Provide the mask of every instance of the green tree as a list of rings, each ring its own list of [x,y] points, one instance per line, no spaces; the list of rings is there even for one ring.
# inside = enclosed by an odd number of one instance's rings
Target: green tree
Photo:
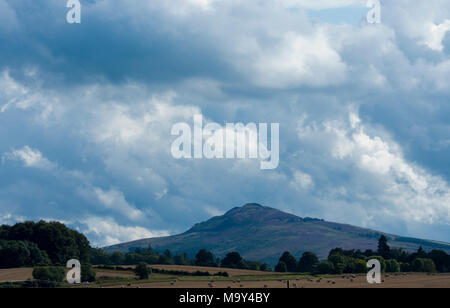
[[[0,234],[0,239],[12,241],[25,241],[35,243],[39,249],[46,252],[50,260],[53,264],[64,265],[70,259],[77,259],[83,262],[89,262],[90,256],[90,244],[86,237],[82,234],[68,228],[64,224],[57,222],[49,222],[41,221],[37,223],[31,222],[18,223],[13,226],[2,226]]]
[[[158,264],[165,265],[172,265],[174,264],[174,260],[170,257],[168,255],[164,254],[165,255],[160,255],[158,260]]]
[[[188,255],[185,253],[181,253],[183,254],[177,254],[174,258],[174,263],[177,265],[189,265],[190,263],[190,261]]]
[[[226,255],[226,256],[221,262],[221,267],[226,268],[238,268],[238,266],[243,260],[241,256],[238,252],[231,252]]]
[[[416,258],[413,262],[411,266],[412,267],[412,271],[417,272],[426,272],[431,273],[436,271],[436,268],[434,263],[433,260],[426,258]]]
[[[286,253],[285,251],[281,257],[280,256],[279,262],[283,262],[286,266],[287,267],[287,271],[292,272],[296,272],[297,270],[297,262],[294,256],[291,255],[291,253],[286,251]]]
[[[53,267],[50,266],[46,267],[35,267],[32,272],[33,278],[37,280],[40,287],[54,287],[63,282],[65,278],[66,272],[65,274],[65,269],[61,267]]]
[[[357,260],[354,260],[354,273],[366,273],[368,269],[367,267],[367,263],[363,260],[359,259],[355,259]]]
[[[330,274],[334,273],[334,266],[332,262],[328,261],[324,261],[319,263],[316,269],[316,273],[321,274]]]
[[[88,263],[85,263],[81,265],[81,281],[84,282],[95,282],[96,280],[96,274],[92,267],[92,265]]]
[[[197,254],[195,257],[195,265],[200,266],[211,267],[215,267],[216,265],[214,261],[214,257],[213,254],[205,249],[201,249]]]
[[[288,271],[287,267],[285,262],[281,261],[278,261],[280,262],[276,265],[275,270],[275,272],[281,272],[283,273]]]
[[[411,267],[410,263],[406,262],[402,262],[404,263],[400,263],[400,266],[401,272],[409,272],[411,271]]]
[[[341,253],[336,251],[328,257],[328,261],[330,261],[333,265],[335,275],[336,274],[342,274],[347,265],[347,258],[342,254]]]
[[[143,262],[141,262],[136,266],[135,271],[136,274],[140,280],[144,280],[149,279],[149,275],[151,274],[151,271],[147,263]]]
[[[450,271],[450,257],[445,251],[439,250],[432,250],[428,255],[429,258],[432,259],[435,264],[437,271],[444,273]]]
[[[388,259],[390,260],[386,260],[386,272],[395,273],[400,272],[400,264],[396,261],[398,260],[392,259]]]
[[[29,266],[44,265],[49,265],[50,261],[46,253],[40,250],[36,244],[26,241],[20,241],[14,240],[10,241],[0,240],[0,268],[9,268]]]
[[[310,252],[304,252],[298,263],[298,272],[306,273],[307,272],[311,273],[315,271],[316,268],[319,263],[319,259],[318,258],[314,253]]]
[[[101,249],[92,248],[90,254],[90,262],[95,265],[110,265],[111,263],[110,254],[107,253]]]
[[[388,241],[385,235],[381,235],[381,236],[378,242],[378,254],[384,258],[386,258],[385,259],[390,257],[390,248],[388,244],[387,243]]]
[[[114,251],[116,252],[113,252],[110,258],[112,265],[124,265],[125,261],[125,256],[122,252],[118,251]]]

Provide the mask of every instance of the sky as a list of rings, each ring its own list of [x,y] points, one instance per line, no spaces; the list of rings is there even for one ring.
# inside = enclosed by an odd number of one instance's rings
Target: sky
[[[304,217],[313,217],[370,228],[394,234],[450,242],[450,2],[446,0],[385,0],[381,2],[381,24],[368,24],[365,17],[369,9],[363,0],[150,0],[136,1],[114,0],[82,0],[81,24],[70,24],[65,20],[68,9],[63,0],[0,0],[0,224],[11,224],[26,220],[45,220],[60,221],[86,234],[93,245],[98,247],[143,238],[181,233],[195,224],[247,203],[259,203]],[[276,170],[261,170],[257,160],[177,160],[171,156],[171,127],[178,122],[192,122],[194,114],[203,114],[205,122],[280,123],[280,163]]]

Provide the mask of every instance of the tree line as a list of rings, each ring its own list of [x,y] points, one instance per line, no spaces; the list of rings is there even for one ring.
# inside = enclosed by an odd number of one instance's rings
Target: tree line
[[[373,259],[379,260],[382,268],[382,272],[439,272],[444,273],[450,271],[450,256],[445,251],[439,250],[434,250],[428,253],[421,247],[415,253],[409,253],[401,249],[390,248],[386,236],[382,235],[378,242],[378,251],[367,250],[363,252],[360,250],[345,250],[341,248],[335,248],[330,251],[327,259],[322,261],[312,252],[305,252],[298,261],[290,252],[284,252],[275,268],[275,272],[297,272],[302,273],[325,274],[362,273],[366,273],[368,270],[366,266],[368,260]]]
[[[0,226],[0,268],[9,268],[42,265],[52,265],[65,266],[67,261],[71,259],[77,259],[84,263],[89,263],[91,247],[89,242],[84,235],[74,230],[67,228],[64,224],[57,222],[49,222],[41,221],[37,223],[33,222],[18,223],[13,226],[4,225]]]
[[[169,250],[159,253],[151,248],[133,248],[128,253],[116,252],[110,254],[100,249],[92,248],[84,235],[68,228],[62,223],[41,221],[36,223],[30,222],[19,223],[12,226],[0,226],[0,268],[39,267],[36,271],[36,276],[54,276],[61,271],[51,269],[51,267],[64,267],[69,259],[79,259],[82,265],[82,276],[90,281],[95,280],[95,274],[92,270],[91,265],[137,265],[141,264],[182,265],[192,265],[205,267],[230,268],[265,271],[271,271],[267,263],[256,261],[246,260],[237,252],[230,252],[222,259],[215,257],[213,253],[205,249],[200,249],[192,259],[185,253],[174,254]],[[304,252],[299,261],[289,252],[283,253],[274,269],[277,272],[292,272],[322,274],[362,273],[367,272],[367,260],[376,258],[381,262],[383,272],[450,272],[450,257],[445,251],[437,250],[427,252],[421,248],[416,252],[410,253],[400,249],[393,249],[389,247],[387,238],[383,235],[379,239],[377,251],[367,250],[363,252],[359,250],[346,250],[339,248],[332,249],[326,260],[321,260],[312,252]]]
[[[246,260],[237,252],[230,252],[222,259],[215,257],[213,253],[205,249],[200,249],[192,260],[186,253],[173,254],[169,249],[160,254],[149,247],[145,249],[141,248],[133,248],[130,252],[124,253],[117,251],[111,254],[107,253],[101,249],[91,249],[91,263],[95,265],[136,265],[142,263],[150,265],[187,265],[205,267],[216,267],[255,270],[265,271],[270,270],[268,264],[257,261]]]

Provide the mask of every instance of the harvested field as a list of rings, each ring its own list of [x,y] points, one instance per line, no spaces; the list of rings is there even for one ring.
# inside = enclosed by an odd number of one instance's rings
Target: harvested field
[[[218,272],[227,272],[229,276],[250,276],[254,275],[256,276],[277,274],[278,273],[247,270],[234,269],[220,268],[202,267],[194,266],[190,266],[168,265],[150,265],[150,267],[157,269],[163,270],[178,271],[182,271],[186,272],[193,273],[197,271],[203,272],[207,272],[211,274],[214,274]]]
[[[0,269],[0,283],[3,282],[25,281],[29,279],[32,279],[32,273],[33,269],[31,268],[18,268],[14,269]]]
[[[371,285],[367,283],[365,276],[358,276],[354,278],[341,277],[316,279],[310,280],[305,279],[297,280],[289,280],[290,288],[450,288],[450,275],[438,275],[412,274],[407,276],[401,275],[395,276],[383,277],[384,282],[379,285]],[[135,284],[130,287],[134,288],[138,287],[143,288],[212,288],[228,288],[236,289],[255,288],[287,288],[287,280],[268,280],[239,281],[215,281],[211,283],[210,281],[187,281],[165,282]]]
[[[130,272],[111,271],[101,270],[95,270],[97,279],[98,278],[104,278],[102,277],[112,278],[131,278],[135,277],[135,274]]]

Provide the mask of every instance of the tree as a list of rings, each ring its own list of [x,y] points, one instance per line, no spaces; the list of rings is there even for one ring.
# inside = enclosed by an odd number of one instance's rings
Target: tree
[[[279,262],[281,262],[285,263],[288,272],[296,272],[297,270],[297,262],[295,258],[290,254],[292,253],[285,251],[281,257],[280,256]]]
[[[267,263],[263,263],[260,267],[260,269],[258,270],[263,271],[268,271],[270,270],[268,265]]]
[[[176,265],[189,265],[190,263],[190,261],[188,255],[185,253],[181,253],[183,254],[178,254],[173,258]]]
[[[412,262],[411,266],[411,270],[415,272],[424,272],[424,267],[425,267],[424,263],[424,259],[422,258],[417,258]]]
[[[84,282],[95,282],[96,280],[96,274],[94,270],[92,269],[92,265],[88,263],[85,263],[81,265],[81,281]]]
[[[277,272],[287,272],[288,270],[285,262],[281,261],[278,261],[280,262],[276,265],[275,270]]]
[[[381,236],[378,242],[378,254],[384,258],[386,258],[385,259],[390,257],[390,248],[387,243],[388,241],[385,235],[381,235]]]
[[[330,274],[334,272],[334,264],[329,261],[324,261],[319,263],[316,269],[316,273],[321,274]]]
[[[347,258],[342,254],[338,252],[335,252],[328,257],[328,261],[332,263],[333,265],[334,273],[337,274],[342,274],[347,265]]]
[[[410,263],[406,262],[402,263],[400,265],[401,272],[409,272],[411,271],[411,267]]]
[[[319,263],[319,259],[318,258],[314,253],[310,252],[304,252],[298,263],[298,272],[306,273],[307,272],[311,273],[315,271],[316,268]]]
[[[36,244],[26,241],[8,241],[0,240],[0,268],[10,268],[28,266],[44,265],[48,265],[51,263],[45,251],[41,251]]]
[[[439,250],[432,250],[428,255],[429,258],[432,259],[435,264],[437,270],[440,272],[444,273],[450,271],[450,257],[445,251]]]
[[[174,263],[173,259],[167,255],[165,253],[164,255],[160,255],[158,260],[158,264],[165,265],[173,265]]]
[[[169,258],[172,258],[172,254],[170,250],[168,249],[167,248],[164,252],[164,255]]]
[[[63,282],[65,278],[65,269],[61,267],[53,267],[47,266],[49,267],[35,267],[33,270],[32,275],[34,279],[38,280],[38,282],[39,286],[44,287],[54,287]]]
[[[366,273],[367,271],[367,264],[364,260],[358,259],[354,261],[354,273]]]
[[[426,272],[431,273],[436,271],[436,268],[434,263],[433,260],[426,258],[416,258],[413,262],[411,266],[413,271],[416,272]]]
[[[213,254],[205,249],[201,249],[197,254],[195,258],[195,265],[200,266],[211,267],[215,267],[216,265],[214,261],[214,257]]]
[[[386,260],[386,272],[395,273],[400,272],[400,264],[396,261],[398,260],[392,259],[388,259],[390,260]]]
[[[238,264],[239,266],[243,260],[242,258],[238,252],[230,252],[232,253],[228,253],[225,258],[221,261],[221,267],[226,268],[238,268]]]
[[[18,223],[13,226],[2,226],[0,234],[0,239],[11,241],[25,241],[35,243],[39,249],[46,252],[50,260],[53,264],[64,265],[70,259],[77,259],[83,262],[89,262],[90,256],[90,244],[86,237],[77,231],[67,228],[64,224],[57,222],[49,222],[41,221],[37,223],[31,222]]]
[[[110,254],[107,253],[101,249],[92,248],[90,254],[90,262],[95,265],[107,265],[111,264]]]
[[[149,279],[149,275],[151,274],[151,270],[149,268],[147,263],[143,262],[141,262],[136,266],[135,271],[136,274],[140,280],[144,280]]]
[[[115,265],[123,265],[125,260],[125,257],[123,253],[119,251],[114,251],[116,252],[113,252],[110,258],[112,264]]]

